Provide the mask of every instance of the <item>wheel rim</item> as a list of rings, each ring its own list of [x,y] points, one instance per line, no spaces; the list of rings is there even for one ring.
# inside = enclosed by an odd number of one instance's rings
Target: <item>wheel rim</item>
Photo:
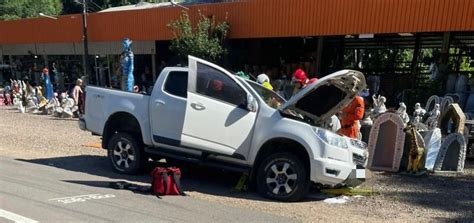
[[[290,163],[286,162],[277,162],[272,164],[267,171],[266,176],[266,183],[267,187],[272,194],[279,195],[283,195],[291,193],[296,188],[296,182],[298,177],[294,168]]]
[[[116,145],[113,151],[113,160],[116,166],[119,167],[123,168],[128,169],[130,166],[135,160],[135,153],[134,153],[131,145],[127,142],[123,141],[119,141]]]

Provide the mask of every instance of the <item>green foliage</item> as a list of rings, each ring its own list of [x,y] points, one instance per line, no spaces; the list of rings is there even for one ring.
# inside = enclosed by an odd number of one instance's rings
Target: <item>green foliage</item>
[[[12,20],[16,19],[25,18],[38,17],[39,13],[43,13],[47,15],[57,15],[61,14],[62,10],[62,5],[60,0],[1,0],[3,4],[0,4],[0,20]]]
[[[194,28],[189,18],[188,12],[183,11],[183,14],[176,20],[168,24],[168,26],[171,30],[174,37],[171,41],[170,50],[174,52],[184,61],[188,55],[192,55],[201,58],[212,61],[216,61],[226,54],[227,50],[223,46],[224,41],[227,36],[229,28],[229,25],[226,17],[226,20],[217,24],[214,17],[210,18],[206,17],[199,11],[199,20]]]

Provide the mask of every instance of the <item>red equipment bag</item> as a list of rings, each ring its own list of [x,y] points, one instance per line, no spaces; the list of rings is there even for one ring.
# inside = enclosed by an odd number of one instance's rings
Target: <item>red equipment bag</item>
[[[180,184],[181,172],[179,168],[173,167],[163,168],[165,167],[156,167],[152,173],[152,183],[151,187],[152,193],[159,197],[165,195],[180,195],[187,196],[182,189]]]

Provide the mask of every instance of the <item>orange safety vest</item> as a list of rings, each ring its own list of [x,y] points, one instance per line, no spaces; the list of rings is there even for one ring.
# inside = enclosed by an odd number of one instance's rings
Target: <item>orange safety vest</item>
[[[348,137],[352,138],[357,139],[358,129],[357,121],[363,119],[365,110],[364,101],[363,97],[357,96],[356,96],[352,102],[346,107],[342,110],[341,124],[341,128],[339,131],[339,133]]]

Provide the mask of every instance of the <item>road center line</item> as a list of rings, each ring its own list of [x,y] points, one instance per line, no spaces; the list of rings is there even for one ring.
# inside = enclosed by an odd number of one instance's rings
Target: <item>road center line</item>
[[[17,214],[1,209],[0,210],[0,217],[2,217],[11,220],[15,222],[22,223],[36,223],[38,222],[34,220]]]

